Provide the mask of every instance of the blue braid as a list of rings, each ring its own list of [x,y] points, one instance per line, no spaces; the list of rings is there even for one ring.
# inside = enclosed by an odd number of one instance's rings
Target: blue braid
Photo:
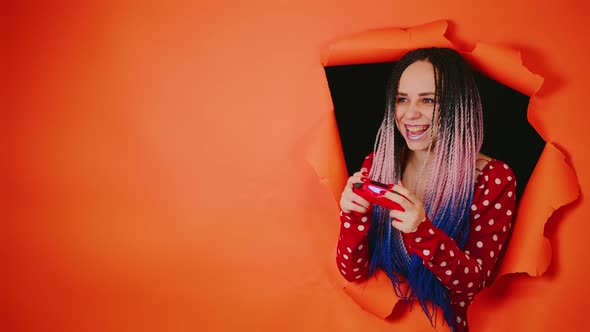
[[[455,315],[451,302],[449,291],[425,265],[420,257],[414,254],[409,255],[403,242],[401,232],[391,226],[388,209],[375,205],[371,227],[369,231],[369,241],[371,245],[371,262],[370,269],[371,275],[378,268],[382,269],[391,279],[395,294],[402,299],[412,301],[416,299],[433,326],[437,323],[433,321],[436,317],[438,307],[442,310],[444,319],[453,332],[456,328]],[[469,210],[472,203],[473,189],[458,198],[451,198],[450,202],[444,203],[434,217],[433,224],[458,243],[458,248],[463,249],[469,234]],[[403,291],[401,285],[400,276],[406,277],[410,287]]]

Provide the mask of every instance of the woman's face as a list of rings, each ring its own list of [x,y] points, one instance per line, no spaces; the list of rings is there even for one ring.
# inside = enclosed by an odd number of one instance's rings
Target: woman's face
[[[436,110],[435,114],[438,114],[438,105],[435,99],[435,86],[433,65],[429,62],[425,61],[416,61],[405,69],[401,76],[399,83],[398,94],[396,98],[396,107],[395,114],[396,126],[404,138],[410,150],[415,151],[427,151],[430,143],[430,139],[433,128],[431,128],[434,107],[436,106]]]

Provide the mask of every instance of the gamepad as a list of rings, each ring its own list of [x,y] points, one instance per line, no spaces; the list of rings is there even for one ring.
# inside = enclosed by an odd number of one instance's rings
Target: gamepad
[[[386,208],[394,210],[405,211],[398,203],[392,201],[384,196],[386,192],[396,192],[393,190],[393,186],[388,186],[384,184],[380,183],[376,181],[372,181],[368,180],[367,182],[353,183],[353,192],[354,192],[368,201]]]

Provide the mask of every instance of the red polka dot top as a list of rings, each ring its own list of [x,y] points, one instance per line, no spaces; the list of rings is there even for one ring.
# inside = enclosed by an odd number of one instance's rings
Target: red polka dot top
[[[499,256],[505,246],[511,226],[515,209],[515,198],[516,180],[513,172],[508,165],[498,160],[490,160],[476,178],[473,202],[470,215],[470,235],[464,249],[460,250],[456,242],[433,224],[427,216],[414,233],[404,233],[403,238],[409,254],[415,254],[422,258],[424,263],[438,278],[449,291],[452,305],[456,314],[458,331],[468,331],[467,309],[475,294],[489,282]],[[337,247],[337,265],[343,277],[350,282],[362,281],[368,277],[369,267],[368,233],[372,215],[372,209],[365,215],[340,212],[341,223],[339,239]],[[372,162],[372,154],[365,159],[362,167],[370,169]]]

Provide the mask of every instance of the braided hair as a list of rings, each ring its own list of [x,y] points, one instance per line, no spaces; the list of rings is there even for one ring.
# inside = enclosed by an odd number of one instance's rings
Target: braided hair
[[[396,183],[401,179],[404,164],[408,149],[403,137],[396,128],[394,116],[400,78],[407,67],[417,61],[428,61],[434,68],[435,98],[433,105],[432,127],[427,157],[418,174],[419,181],[425,181],[424,202],[425,211],[435,225],[458,243],[459,248],[463,249],[469,234],[469,211],[473,198],[475,175],[475,163],[483,141],[483,125],[481,103],[478,90],[469,66],[457,51],[447,48],[424,48],[409,52],[399,60],[393,69],[387,89],[386,111],[375,142],[373,164],[369,174],[371,178],[382,183]],[[445,320],[455,331],[455,317],[448,290],[424,264],[420,256],[410,255],[404,245],[401,232],[391,225],[388,209],[375,205],[371,228],[369,233],[371,246],[371,273],[379,267],[391,278],[396,296],[411,301],[417,300],[432,324],[439,307]],[[403,291],[401,286],[400,275],[407,279],[410,287]],[[426,163],[432,163],[432,174],[423,174]],[[435,112],[437,103],[440,112]]]

